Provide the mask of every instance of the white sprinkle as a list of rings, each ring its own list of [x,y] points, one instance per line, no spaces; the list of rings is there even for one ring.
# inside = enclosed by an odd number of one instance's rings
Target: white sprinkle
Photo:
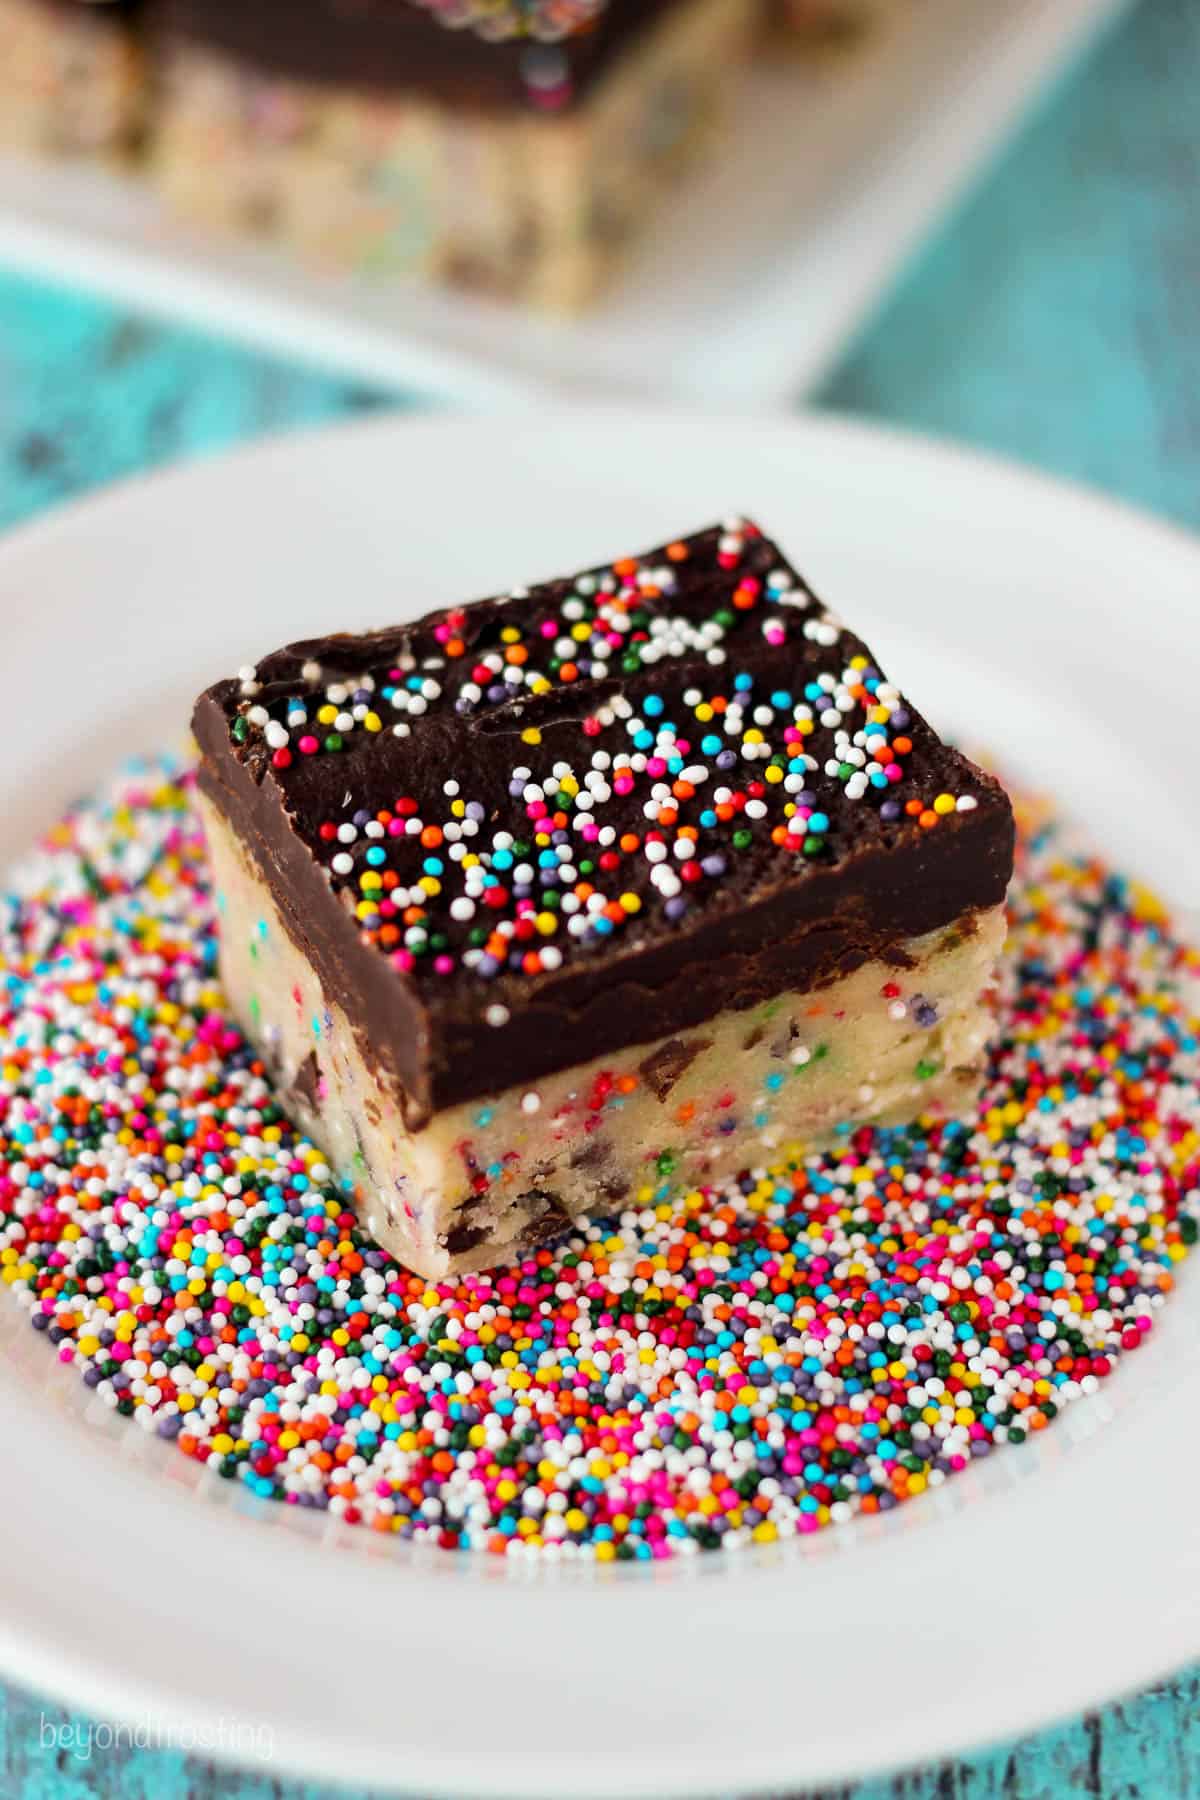
[[[510,1018],[509,1009],[501,1003],[494,1003],[487,1008],[484,1016],[487,1024],[494,1028],[500,1028],[507,1024]]]
[[[530,1091],[524,1095],[521,1103],[523,1112],[530,1116],[540,1111],[541,1103],[540,1097],[536,1092]]]
[[[322,675],[322,669],[320,663],[310,659],[303,664],[301,670],[301,677],[307,684],[314,684],[319,682]]]

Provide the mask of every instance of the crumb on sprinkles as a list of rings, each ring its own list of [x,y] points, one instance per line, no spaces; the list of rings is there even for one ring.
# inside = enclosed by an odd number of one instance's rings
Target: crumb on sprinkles
[[[1043,1429],[1151,1332],[1200,1217],[1200,959],[1178,942],[1157,905],[1024,805],[1001,1014],[979,1112],[971,1122],[851,1133],[838,1150],[709,1191],[678,1193],[656,1169],[620,1216],[587,1224],[508,1269],[430,1284],[399,1267],[362,1232],[318,1151],[294,1131],[215,983],[215,916],[187,772],[163,758],[126,773],[59,824],[0,901],[0,1275],[36,1328],[105,1404],[257,1494],[447,1548],[605,1562],[737,1549],[891,1509],[995,1450]]]

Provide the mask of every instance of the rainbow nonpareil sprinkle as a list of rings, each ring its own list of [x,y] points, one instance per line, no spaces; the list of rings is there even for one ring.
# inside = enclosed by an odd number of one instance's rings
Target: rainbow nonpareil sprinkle
[[[503,41],[514,38],[530,38],[544,42],[555,42],[593,25],[605,11],[608,0],[417,0],[439,23],[451,29],[467,29],[488,40]]]
[[[20,871],[0,910],[0,1276],[56,1353],[111,1407],[253,1492],[450,1548],[611,1561],[735,1549],[886,1511],[1035,1430],[1104,1379],[1152,1330],[1200,1220],[1200,964],[1149,896],[1079,850],[1056,824],[1025,807],[997,1040],[978,1117],[924,1131],[855,1131],[838,1151],[713,1192],[678,1192],[656,1171],[630,1207],[503,1271],[430,1285],[397,1266],[362,1233],[318,1152],[294,1132],[215,986],[215,922],[188,775],[163,759],[121,776],[100,799],[77,808]]]

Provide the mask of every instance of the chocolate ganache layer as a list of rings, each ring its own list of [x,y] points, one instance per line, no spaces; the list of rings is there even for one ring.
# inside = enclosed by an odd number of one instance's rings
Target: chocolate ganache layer
[[[451,30],[409,0],[161,0],[155,11],[155,28],[164,43],[188,43],[229,54],[262,74],[378,92],[421,91],[464,106],[503,107],[540,102],[560,107],[583,95],[636,38],[653,27],[664,13],[695,0],[612,0],[595,21],[563,40],[549,44],[522,38],[493,42],[465,29]]]
[[[747,1009],[785,990],[819,987],[874,959],[904,961],[904,942],[1001,902],[1012,870],[1014,824],[1004,790],[946,743],[885,678],[869,649],[824,608],[755,525],[733,521],[641,556],[374,634],[326,636],[285,647],[202,694],[194,713],[202,789],[225,815],[330,999],[343,1008],[369,1061],[398,1084],[410,1128],[444,1108],[636,1043],[694,1029],[727,1008]]]

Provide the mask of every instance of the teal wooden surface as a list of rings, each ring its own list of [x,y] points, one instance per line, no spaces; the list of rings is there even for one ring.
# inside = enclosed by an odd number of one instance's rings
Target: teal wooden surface
[[[263,433],[314,424],[388,401],[342,379],[268,358],[254,351],[114,310],[102,300],[49,287],[17,272],[0,270],[0,529],[74,494],[162,463],[207,453]]]
[[[1144,0],[1124,25],[1043,107],[1002,161],[918,258],[826,388],[828,404],[978,443],[1096,484],[1193,525],[1200,525],[1200,12],[1197,0]],[[422,405],[421,397],[386,395],[115,310],[102,302],[0,271],[0,525],[10,524],[98,483],[270,431],[315,423],[379,404]],[[1100,1800],[1185,1800],[1200,1794],[1200,1668],[1119,1705],[966,1761],[846,1790],[856,1800],[1055,1800],[1082,1793]],[[35,1696],[0,1688],[0,1800],[330,1800],[329,1790],[279,1780],[270,1769],[234,1776],[179,1753],[86,1749],[88,1724]],[[1068,1656],[1071,1646],[1050,1632],[1047,1649]]]
[[[1128,19],[1037,113],[1000,165],[919,256],[827,387],[824,399],[841,408],[968,440],[1086,481],[1194,526],[1200,524],[1200,7],[1195,0],[1143,0]]]

